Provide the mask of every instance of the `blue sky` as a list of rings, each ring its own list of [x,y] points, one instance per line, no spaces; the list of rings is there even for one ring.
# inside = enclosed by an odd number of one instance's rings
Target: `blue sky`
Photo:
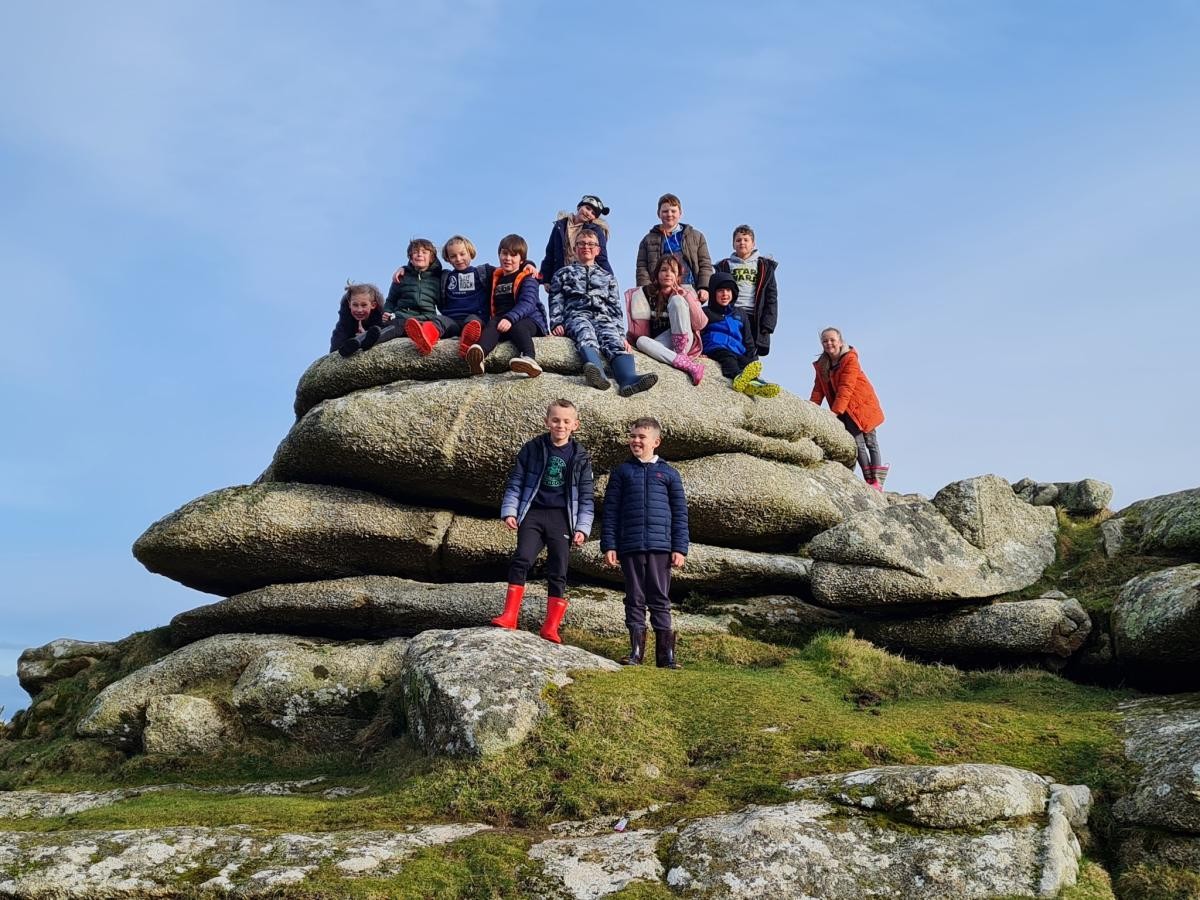
[[[949,481],[986,472],[1051,481],[1096,476],[1116,485],[1116,504],[1195,485],[1196,410],[1200,208],[1200,5],[1195,2],[911,2],[718,4],[222,3],[20,6],[5,10],[0,49],[0,256],[8,350],[0,360],[6,438],[0,450],[0,675],[13,672],[18,650],[61,636],[112,640],[210,599],[141,570],[128,548],[147,524],[206,491],[254,479],[289,426],[295,379],[325,347],[345,278],[385,283],[411,237],[468,233],[488,260],[503,233],[522,232],[539,256],[555,212],[594,192],[612,207],[610,254],[623,284],[631,284],[636,247],[664,190],[683,197],[685,220],[704,231],[715,254],[726,252],[734,225],[752,223],[761,249],[780,260],[781,323],[766,374],[796,392],[808,392],[818,328],[835,323],[858,348],[888,415],[879,440],[894,470],[888,487],[931,493]]]

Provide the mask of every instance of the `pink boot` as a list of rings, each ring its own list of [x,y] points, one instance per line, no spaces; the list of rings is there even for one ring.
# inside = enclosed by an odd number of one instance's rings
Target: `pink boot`
[[[685,372],[689,375],[692,381],[693,385],[699,385],[703,379],[704,373],[704,366],[698,359],[694,359],[683,353],[677,353],[672,363],[673,367]]]

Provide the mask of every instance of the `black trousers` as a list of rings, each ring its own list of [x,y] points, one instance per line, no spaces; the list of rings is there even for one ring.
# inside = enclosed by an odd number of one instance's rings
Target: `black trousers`
[[[531,567],[544,546],[548,552],[546,571],[549,597],[565,598],[566,582],[571,536],[569,519],[565,508],[533,508],[529,509],[518,528],[517,537],[517,548],[509,566],[508,584],[524,585]]]
[[[517,321],[507,332],[501,333],[497,330],[496,326],[503,316],[492,318],[485,323],[479,342],[486,355],[491,353],[501,341],[511,341],[520,355],[533,359],[535,355],[533,337],[539,333],[539,327],[536,321],[530,318],[525,318]]]
[[[732,379],[739,375],[743,369],[757,358],[757,354],[751,351],[741,355],[735,353],[729,349],[719,348],[708,351],[705,351],[705,355],[719,363],[723,376]]]
[[[847,430],[854,438],[856,442],[858,461],[865,476],[868,468],[882,466],[882,459],[875,431],[865,432],[861,431],[848,413],[841,413],[838,417],[843,423]]]
[[[656,631],[672,631],[669,592],[671,569],[671,554],[667,552],[640,552],[620,555],[620,562],[625,581],[625,611],[627,628],[634,630],[645,630],[647,607],[650,611],[651,626]]]

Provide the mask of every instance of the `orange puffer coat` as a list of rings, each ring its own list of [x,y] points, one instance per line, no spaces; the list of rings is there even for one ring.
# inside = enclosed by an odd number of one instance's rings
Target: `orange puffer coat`
[[[827,354],[823,353],[814,361],[815,379],[810,401],[819,405],[826,398],[833,414],[847,413],[862,432],[874,431],[884,420],[884,415],[873,387],[859,364],[857,351],[850,346],[832,366]]]

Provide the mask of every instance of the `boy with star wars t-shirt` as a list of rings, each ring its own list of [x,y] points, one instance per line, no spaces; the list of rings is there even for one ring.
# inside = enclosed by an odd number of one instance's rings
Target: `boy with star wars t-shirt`
[[[502,500],[500,515],[506,526],[517,532],[517,547],[509,568],[508,586],[503,613],[491,621],[497,626],[510,629],[517,627],[528,572],[544,546],[548,552],[546,571],[548,586],[547,614],[539,633],[545,639],[561,644],[558,629],[567,608],[565,590],[570,546],[581,546],[592,528],[594,510],[592,465],[588,451],[572,437],[580,425],[576,405],[567,399],[557,399],[548,405],[545,421],[547,433],[527,442],[519,452]]]

